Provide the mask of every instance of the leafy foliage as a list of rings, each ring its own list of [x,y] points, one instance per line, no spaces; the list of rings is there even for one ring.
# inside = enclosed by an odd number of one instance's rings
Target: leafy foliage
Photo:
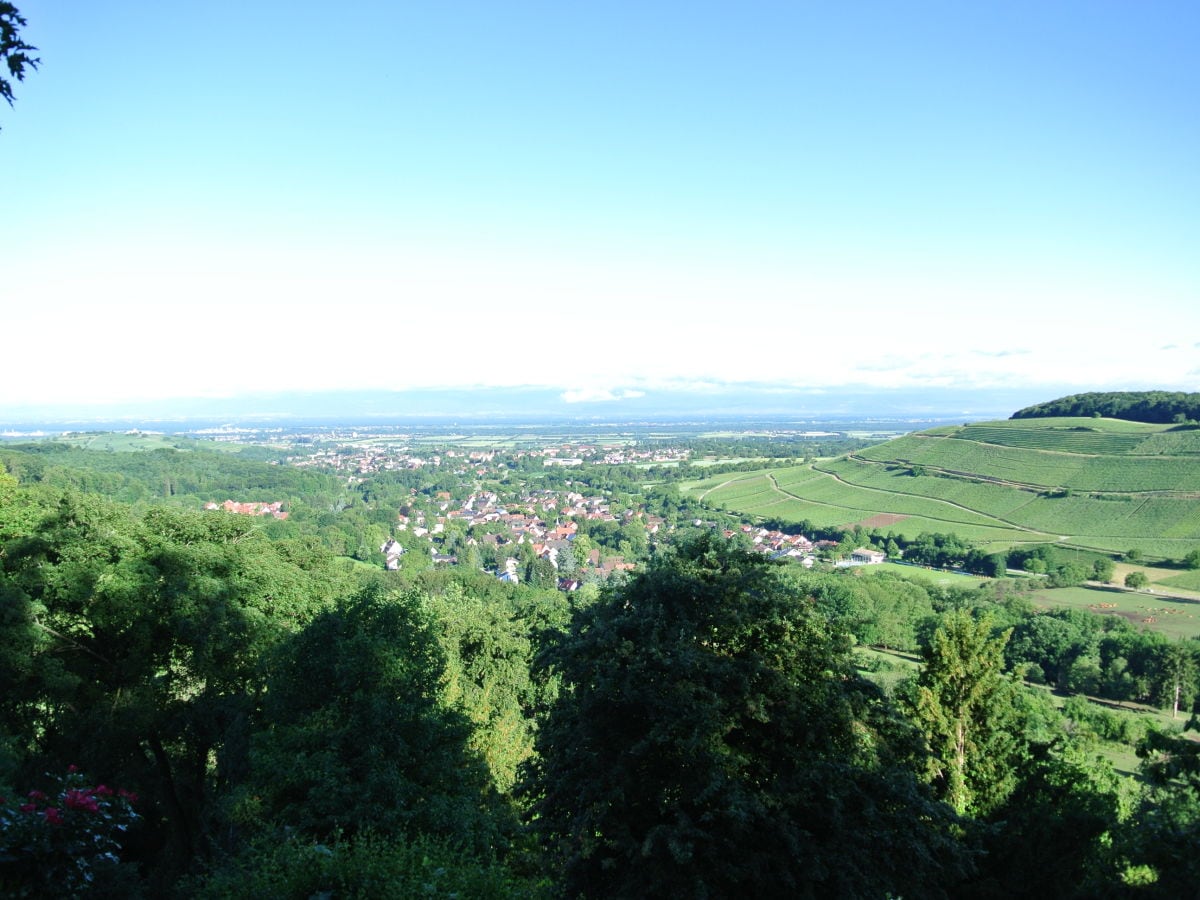
[[[10,78],[19,81],[23,80],[27,69],[36,69],[40,61],[37,57],[32,56],[30,52],[38,49],[23,41],[18,32],[28,24],[11,2],[0,2],[0,61],[4,62],[8,72],[8,78],[0,76],[0,97],[11,106],[14,99]]]
[[[188,892],[204,900],[259,900],[265,896],[301,900],[324,897],[369,900],[382,897],[461,898],[465,900],[524,900],[537,897],[542,890],[535,880],[517,875],[494,861],[480,861],[445,839],[422,836],[410,839],[367,833],[320,843],[294,837],[283,840],[274,838],[253,843],[205,877],[192,880]]]
[[[1014,419],[1054,416],[1098,416],[1142,422],[1163,423],[1200,419],[1200,393],[1153,391],[1137,392],[1094,392],[1072,395],[1027,407],[1012,414]]]
[[[1041,745],[1018,767],[1016,789],[994,813],[992,826],[981,829],[983,850],[978,877],[963,887],[961,897],[1015,897],[1060,900],[1095,897],[1103,890],[1110,838],[1120,819],[1123,796],[1122,788],[1110,765],[1098,758],[1089,758],[1068,744]]]
[[[252,821],[259,819],[295,827],[321,840],[366,829],[388,834],[431,833],[454,837],[467,844],[487,846],[492,839],[486,772],[481,760],[465,749],[471,731],[467,719],[441,702],[445,660],[430,617],[417,595],[388,595],[370,588],[316,617],[307,627],[279,647],[270,663],[262,726],[251,738],[252,771],[237,818]]]
[[[915,777],[918,743],[875,688],[853,674],[844,638],[830,631],[809,603],[787,589],[777,570],[761,558],[704,534],[653,561],[647,570],[578,614],[564,640],[544,654],[542,665],[560,673],[565,687],[538,736],[538,753],[524,789],[535,799],[532,820],[560,859],[567,895],[628,896],[868,896],[893,891],[933,896],[957,857],[945,833],[949,813],[922,794]]]
[[[1188,735],[1150,730],[1137,749],[1143,760],[1142,771],[1149,784],[1133,813],[1114,836],[1114,855],[1119,866],[1119,876],[1125,884],[1138,887],[1136,896],[1171,898],[1193,895],[1200,876],[1200,860],[1195,851],[1200,841],[1200,744]],[[1188,730],[1196,729],[1195,718],[1188,723]]]
[[[44,496],[39,518],[28,533],[5,542],[0,561],[0,667],[8,688],[0,694],[0,734],[8,735],[13,771],[27,771],[41,760],[72,761],[136,789],[148,799],[167,826],[155,832],[179,866],[187,865],[210,839],[212,791],[244,770],[245,729],[257,691],[259,662],[266,650],[319,609],[335,585],[289,560],[283,549],[254,530],[252,523],[233,517],[155,509],[138,518],[128,509],[87,495]]]
[[[460,585],[456,585],[443,596],[428,599],[427,606],[435,618],[436,632],[446,656],[445,704],[464,713],[473,730],[467,746],[487,763],[493,784],[502,794],[510,792],[516,781],[518,768],[533,753],[533,730],[532,709],[539,704],[542,693],[529,676],[533,652],[529,623],[507,602],[466,595]]]

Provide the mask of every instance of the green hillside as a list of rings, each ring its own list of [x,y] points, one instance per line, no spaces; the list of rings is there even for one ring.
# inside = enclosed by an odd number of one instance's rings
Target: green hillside
[[[1042,418],[967,424],[907,435],[833,461],[710,479],[691,485],[692,494],[717,507],[749,515],[791,521],[806,520],[819,527],[861,524],[912,538],[923,531],[954,532],[992,551],[1030,542],[1050,542],[1108,553],[1137,549],[1150,558],[1179,559],[1200,545],[1200,431],[1113,419],[1081,418]]]

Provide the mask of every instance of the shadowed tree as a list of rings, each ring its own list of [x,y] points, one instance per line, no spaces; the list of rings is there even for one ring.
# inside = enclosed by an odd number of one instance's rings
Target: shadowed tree
[[[1195,852],[1200,843],[1200,741],[1185,732],[1197,730],[1200,725],[1194,716],[1186,725],[1183,733],[1168,733],[1152,728],[1139,744],[1137,752],[1142,759],[1141,771],[1148,784],[1135,809],[1114,835],[1114,854],[1120,879],[1137,890],[1118,895],[1154,898],[1193,897],[1200,880],[1200,856]]]
[[[1162,646],[1157,654],[1157,666],[1158,676],[1153,689],[1156,703],[1163,708],[1171,707],[1173,718],[1177,718],[1181,707],[1190,710],[1195,694],[1197,665],[1195,654],[1189,645],[1182,643],[1176,643]]]
[[[367,830],[386,835],[427,833],[456,838],[484,850],[490,841],[489,784],[484,761],[466,750],[472,729],[464,715],[442,703],[445,659],[431,616],[417,595],[388,595],[370,588],[322,615],[277,650],[271,663],[262,726],[252,737],[252,775],[240,802],[242,816],[295,828],[320,839]]]
[[[33,773],[73,763],[138,790],[163,825],[150,836],[172,860],[164,869],[188,867],[210,844],[214,796],[243,770],[246,726],[259,686],[259,657],[323,604],[323,585],[292,563],[244,517],[153,509],[138,517],[125,507],[70,492],[46,501],[33,525],[0,545],[0,677],[0,731],[22,735],[21,743],[7,742],[18,763]]]
[[[701,897],[932,896],[959,859],[944,829],[952,817],[946,807],[931,801],[918,784],[919,739],[874,686],[854,675],[845,640],[779,577],[779,568],[708,533],[654,557],[645,570],[577,614],[568,633],[540,659],[542,666],[561,675],[563,689],[537,737],[538,755],[523,789],[535,801],[531,820],[554,852],[567,896]]]

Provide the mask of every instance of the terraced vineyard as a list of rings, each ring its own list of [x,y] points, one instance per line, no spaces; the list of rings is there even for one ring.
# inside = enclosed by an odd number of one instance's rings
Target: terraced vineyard
[[[1136,549],[1153,558],[1179,559],[1200,545],[1200,430],[1103,419],[1057,418],[978,423],[903,436],[839,460],[711,479],[690,486],[693,494],[716,506],[754,516],[807,521],[820,526],[870,524],[873,517],[884,516],[888,529],[911,538],[923,531],[955,532],[993,550],[1021,543],[1049,541],[1080,548],[1116,553]]]

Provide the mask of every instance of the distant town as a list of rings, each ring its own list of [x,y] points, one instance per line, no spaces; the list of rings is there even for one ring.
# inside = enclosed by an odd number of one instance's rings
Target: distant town
[[[809,568],[822,553],[831,554],[839,543],[745,523],[735,524],[702,517],[671,520],[648,509],[644,493],[598,492],[570,479],[569,472],[584,467],[634,467],[648,473],[687,464],[696,456],[693,448],[666,444],[648,448],[613,442],[570,442],[514,450],[415,447],[401,439],[354,430],[320,434],[318,446],[283,456],[281,465],[340,475],[350,487],[390,473],[421,473],[378,547],[381,563],[388,571],[402,568],[407,554],[424,554],[437,566],[473,565],[491,572],[501,581],[516,583],[528,578],[568,591],[634,568],[650,543],[681,526],[715,528],[772,558],[794,560]],[[208,502],[204,507],[243,515],[288,518],[282,500],[229,499]],[[886,555],[870,548],[843,549],[833,564],[843,566],[883,563]],[[525,478],[512,479],[513,472],[535,472],[540,469],[561,479],[561,486],[530,488]],[[245,441],[246,432],[231,429],[211,437]],[[838,437],[836,431],[803,432],[805,439]],[[617,540],[594,540],[598,526]]]

